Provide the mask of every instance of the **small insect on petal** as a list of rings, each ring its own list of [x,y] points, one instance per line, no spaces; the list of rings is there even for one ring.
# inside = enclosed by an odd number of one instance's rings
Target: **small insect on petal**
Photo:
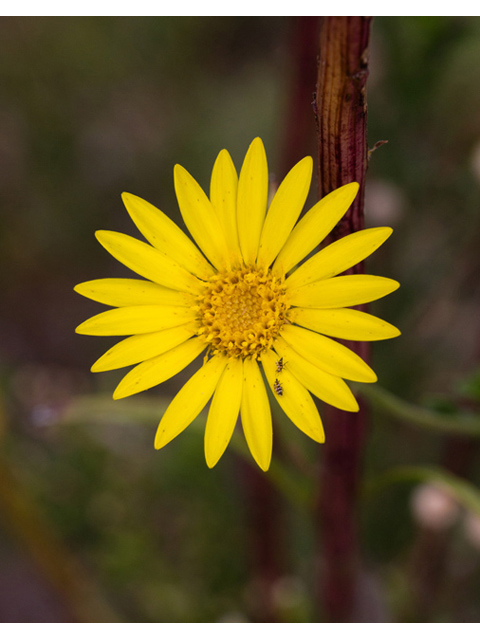
[[[281,384],[278,379],[275,379],[275,381],[273,387],[274,390],[277,395],[282,396],[283,396],[283,388]]]
[[[283,361],[283,357],[282,357],[277,361],[275,362],[276,370],[279,374],[283,370],[286,364],[287,363]]]

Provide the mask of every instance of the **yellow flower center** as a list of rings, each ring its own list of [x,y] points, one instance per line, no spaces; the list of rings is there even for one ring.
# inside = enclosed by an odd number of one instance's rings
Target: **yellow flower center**
[[[199,300],[199,318],[200,326],[197,334],[204,339],[213,354],[222,353],[230,357],[256,357],[265,349],[270,348],[280,329],[286,320],[287,305],[285,301],[285,289],[283,281],[269,272],[261,272],[252,267],[243,267],[216,274],[208,282],[206,290]]]

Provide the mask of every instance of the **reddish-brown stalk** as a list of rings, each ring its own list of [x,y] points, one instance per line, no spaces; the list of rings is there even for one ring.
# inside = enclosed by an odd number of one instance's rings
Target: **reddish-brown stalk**
[[[367,111],[366,84],[368,73],[368,49],[371,21],[370,17],[324,17],[321,24],[315,109],[317,125],[318,159],[318,185],[320,198],[342,185],[356,180],[360,185],[360,190],[352,206],[340,224],[332,232],[328,240],[335,240],[364,228],[364,192],[368,155],[366,132]],[[358,582],[358,540],[356,507],[365,434],[365,418],[363,405],[358,413],[347,413],[328,406],[325,411],[326,435],[320,481],[321,494],[318,505],[318,524],[321,531],[322,546],[321,553],[320,606],[325,619],[332,622],[353,621],[355,593]],[[345,343],[365,360],[368,356],[365,343]],[[349,273],[361,273],[364,268],[361,263]]]

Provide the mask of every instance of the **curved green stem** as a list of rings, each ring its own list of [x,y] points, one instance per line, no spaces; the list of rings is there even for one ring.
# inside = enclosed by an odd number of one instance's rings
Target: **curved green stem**
[[[364,385],[356,387],[355,391],[362,396],[375,408],[414,426],[451,434],[466,435],[480,437],[480,416],[472,414],[462,413],[454,415],[442,414],[427,408],[421,407],[397,397],[392,393],[377,385]]]

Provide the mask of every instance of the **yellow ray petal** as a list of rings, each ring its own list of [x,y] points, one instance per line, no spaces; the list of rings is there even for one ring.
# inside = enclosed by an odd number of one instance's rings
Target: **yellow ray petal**
[[[240,247],[246,265],[253,265],[256,260],[262,228],[266,212],[268,192],[268,169],[265,151],[262,140],[258,137],[253,140],[246,154],[239,178],[237,202],[237,221]]]
[[[136,306],[116,308],[99,314],[85,321],[76,328],[76,333],[84,335],[113,336],[132,335],[159,331],[184,324],[188,321],[196,319],[196,312],[193,308],[159,305],[142,305]]]
[[[288,318],[291,323],[297,324],[317,332],[340,339],[366,341],[382,340],[396,337],[400,335],[400,331],[394,326],[372,315],[353,309],[311,309],[299,307],[293,307],[288,312]]]
[[[301,212],[307,197],[311,182],[313,162],[309,156],[304,158],[292,168],[280,185],[273,199],[266,216],[260,239],[257,262],[260,267],[269,267],[285,243]]]
[[[92,372],[108,371],[132,365],[144,361],[161,354],[175,347],[189,339],[195,332],[195,322],[153,333],[134,335],[127,338],[116,344],[111,348],[94,363],[91,368]]]
[[[392,234],[392,229],[386,226],[363,230],[353,233],[327,246],[299,267],[286,281],[287,288],[299,287],[312,282],[322,279],[330,278],[342,272],[359,263],[373,253]]]
[[[270,465],[272,450],[272,443],[273,437],[271,412],[268,397],[262,375],[256,360],[244,359],[244,377],[243,392],[241,404],[241,417],[243,429],[250,452],[257,463],[263,471],[267,471]]]
[[[196,180],[180,165],[176,165],[174,169],[174,178],[175,190],[181,214],[186,225],[195,241],[206,256],[219,271],[229,266],[229,255],[225,237],[221,228],[219,228],[218,219],[212,204]]]
[[[319,368],[333,375],[351,380],[362,382],[375,382],[377,377],[371,368],[355,353],[343,345],[329,338],[303,328],[285,324],[281,331],[281,335],[290,346],[307,360],[311,362]]]
[[[127,210],[138,229],[153,246],[199,278],[204,280],[214,275],[214,270],[194,244],[172,220],[161,211],[143,199],[128,193],[123,193],[122,198]]]
[[[205,454],[207,465],[211,468],[215,465],[223,454],[231,438],[239,415],[243,386],[243,362],[240,358],[229,361],[217,385],[208,416],[205,433]]]
[[[166,287],[197,294],[202,291],[203,285],[198,279],[164,254],[147,244],[124,234],[112,231],[97,231],[95,235],[97,239],[107,251],[119,261],[133,271],[146,278]]]
[[[275,350],[279,357],[282,357],[284,365],[282,371],[276,374],[281,383],[284,379],[284,370],[289,371],[312,393],[321,400],[340,409],[347,411],[355,412],[359,410],[358,404],[353,394],[347,384],[339,377],[328,373],[319,368],[304,358],[293,349],[279,336],[274,343]]]
[[[311,396],[305,387],[288,369],[284,369],[280,375],[276,370],[276,363],[278,356],[271,350],[267,350],[262,353],[262,364],[269,384],[277,401],[285,413],[296,426],[307,435],[317,442],[324,442],[325,438],[321,419],[314,402]],[[282,392],[281,396],[275,389],[276,382],[281,375],[281,381],[280,381]]]
[[[335,190],[323,198],[306,213],[293,230],[277,258],[273,266],[274,273],[280,276],[286,273],[313,250],[329,233],[344,215],[352,203],[358,191],[359,183],[353,182]]]
[[[370,302],[385,296],[397,289],[400,284],[394,280],[380,276],[360,275],[339,276],[326,280],[322,280],[288,291],[288,300],[291,305],[310,308],[319,308],[323,309],[353,306]]]
[[[215,211],[224,234],[230,255],[232,264],[241,264],[242,260],[240,249],[238,236],[236,207],[237,197],[238,179],[236,170],[232,160],[228,152],[224,149],[219,154],[217,158],[212,171],[210,189],[210,199]]]
[[[113,395],[113,399],[120,399],[151,388],[165,381],[183,369],[199,355],[205,348],[205,343],[201,340],[195,337],[166,352],[143,362],[130,371],[121,381],[117,387]]]
[[[155,283],[143,280],[120,278],[107,278],[89,281],[74,286],[76,292],[88,298],[107,305],[117,307],[159,304],[178,306],[190,306],[196,303],[193,296],[184,292],[164,287]]]
[[[159,424],[155,438],[155,448],[159,449],[164,446],[185,429],[199,414],[210,399],[222,373],[227,365],[227,358],[223,356],[214,356],[193,375],[177,394],[168,407]]]

